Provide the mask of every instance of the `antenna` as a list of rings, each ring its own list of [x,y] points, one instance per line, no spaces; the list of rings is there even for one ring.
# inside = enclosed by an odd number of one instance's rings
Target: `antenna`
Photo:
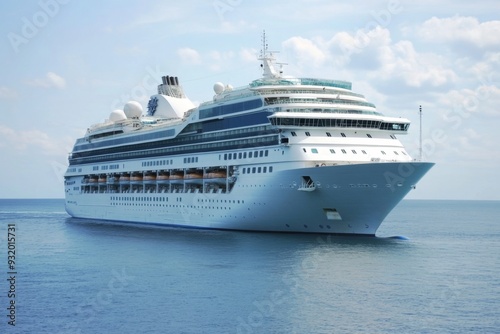
[[[275,58],[273,54],[274,51],[269,51],[266,36],[265,30],[263,30],[262,37],[262,47],[259,60],[263,61],[260,65],[263,71],[263,79],[277,79],[281,78],[283,71],[281,66],[279,72],[275,68],[276,63]],[[280,65],[286,65],[286,63],[277,63]]]
[[[263,30],[262,37],[262,42],[261,57],[265,57],[267,53],[268,44],[267,43],[265,30]]]
[[[420,123],[420,127],[419,136],[420,134],[419,143],[419,160],[422,161],[422,107],[420,104],[419,109]]]

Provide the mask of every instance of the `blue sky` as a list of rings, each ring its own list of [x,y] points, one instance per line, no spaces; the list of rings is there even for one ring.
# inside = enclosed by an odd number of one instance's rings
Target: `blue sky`
[[[211,99],[213,83],[219,81],[236,87],[245,85],[262,74],[256,57],[260,49],[261,32],[265,28],[270,49],[279,51],[278,60],[287,63],[284,74],[345,80],[353,82],[353,91],[364,94],[385,115],[407,117],[413,121],[409,135],[401,138],[408,150],[418,157],[418,105],[423,107],[424,159],[438,163],[408,197],[423,199],[500,199],[500,157],[498,145],[500,139],[500,3],[496,1],[361,1],[336,3],[330,0],[262,1],[241,0],[117,1],[42,0],[38,1],[9,1],[2,4],[0,27],[0,141],[2,185],[0,189],[0,198],[30,198],[63,197],[63,175],[74,140],[83,135],[89,125],[104,120],[112,110],[120,108],[130,99],[138,100],[145,107],[162,75],[177,75],[186,93],[195,103]]]

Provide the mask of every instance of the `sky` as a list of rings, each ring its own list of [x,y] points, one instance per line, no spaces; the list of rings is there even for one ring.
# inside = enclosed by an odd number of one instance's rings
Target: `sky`
[[[4,1],[0,6],[0,169],[1,177],[0,198],[62,198],[67,157],[76,139],[82,136],[90,125],[102,121],[130,100],[139,101],[145,109],[150,95],[154,95],[163,75],[177,76],[187,96],[196,103],[212,99],[215,81],[240,87],[262,76],[257,56],[261,48],[261,34],[265,29],[270,50],[275,51],[286,75],[344,80],[352,82],[354,92],[361,93],[385,115],[409,118],[412,122],[409,135],[398,137],[416,159],[419,151],[419,106],[422,106],[423,159],[437,163],[406,198],[422,199],[500,200],[500,4],[497,0],[451,1],[362,0],[358,1],[306,0],[236,0],[130,1],[27,0],[23,1]]]

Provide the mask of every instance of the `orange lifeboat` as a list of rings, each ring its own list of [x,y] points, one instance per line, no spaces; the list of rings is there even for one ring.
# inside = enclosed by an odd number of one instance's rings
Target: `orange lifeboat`
[[[159,172],[161,173],[157,176],[157,180],[158,184],[168,184],[169,182],[169,176],[168,174],[164,172]]]
[[[157,178],[155,173],[147,173],[144,177],[143,179],[145,184],[155,184]]]
[[[202,184],[203,182],[203,178],[202,171],[194,170],[196,171],[188,171],[186,174],[184,178],[186,183],[197,184]]]
[[[119,179],[119,183],[122,184],[128,184],[130,181],[130,174],[126,173],[121,175],[120,175]]]
[[[181,171],[179,172],[175,172],[171,173],[170,177],[169,178],[171,184],[183,184],[184,178],[183,172]]]
[[[205,178],[206,183],[222,184],[226,184],[226,182],[227,174],[225,170],[215,170],[210,172],[206,173]]]
[[[130,178],[130,183],[133,184],[142,184],[143,178],[142,174],[133,174]]]

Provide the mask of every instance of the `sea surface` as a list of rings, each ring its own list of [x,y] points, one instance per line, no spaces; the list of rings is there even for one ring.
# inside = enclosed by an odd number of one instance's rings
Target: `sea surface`
[[[65,212],[63,200],[0,200],[0,333],[500,333],[500,201],[427,201],[405,200],[388,216],[375,237],[345,237],[322,235],[236,232],[123,226],[70,218]],[[9,268],[8,250],[15,248],[15,263]]]

